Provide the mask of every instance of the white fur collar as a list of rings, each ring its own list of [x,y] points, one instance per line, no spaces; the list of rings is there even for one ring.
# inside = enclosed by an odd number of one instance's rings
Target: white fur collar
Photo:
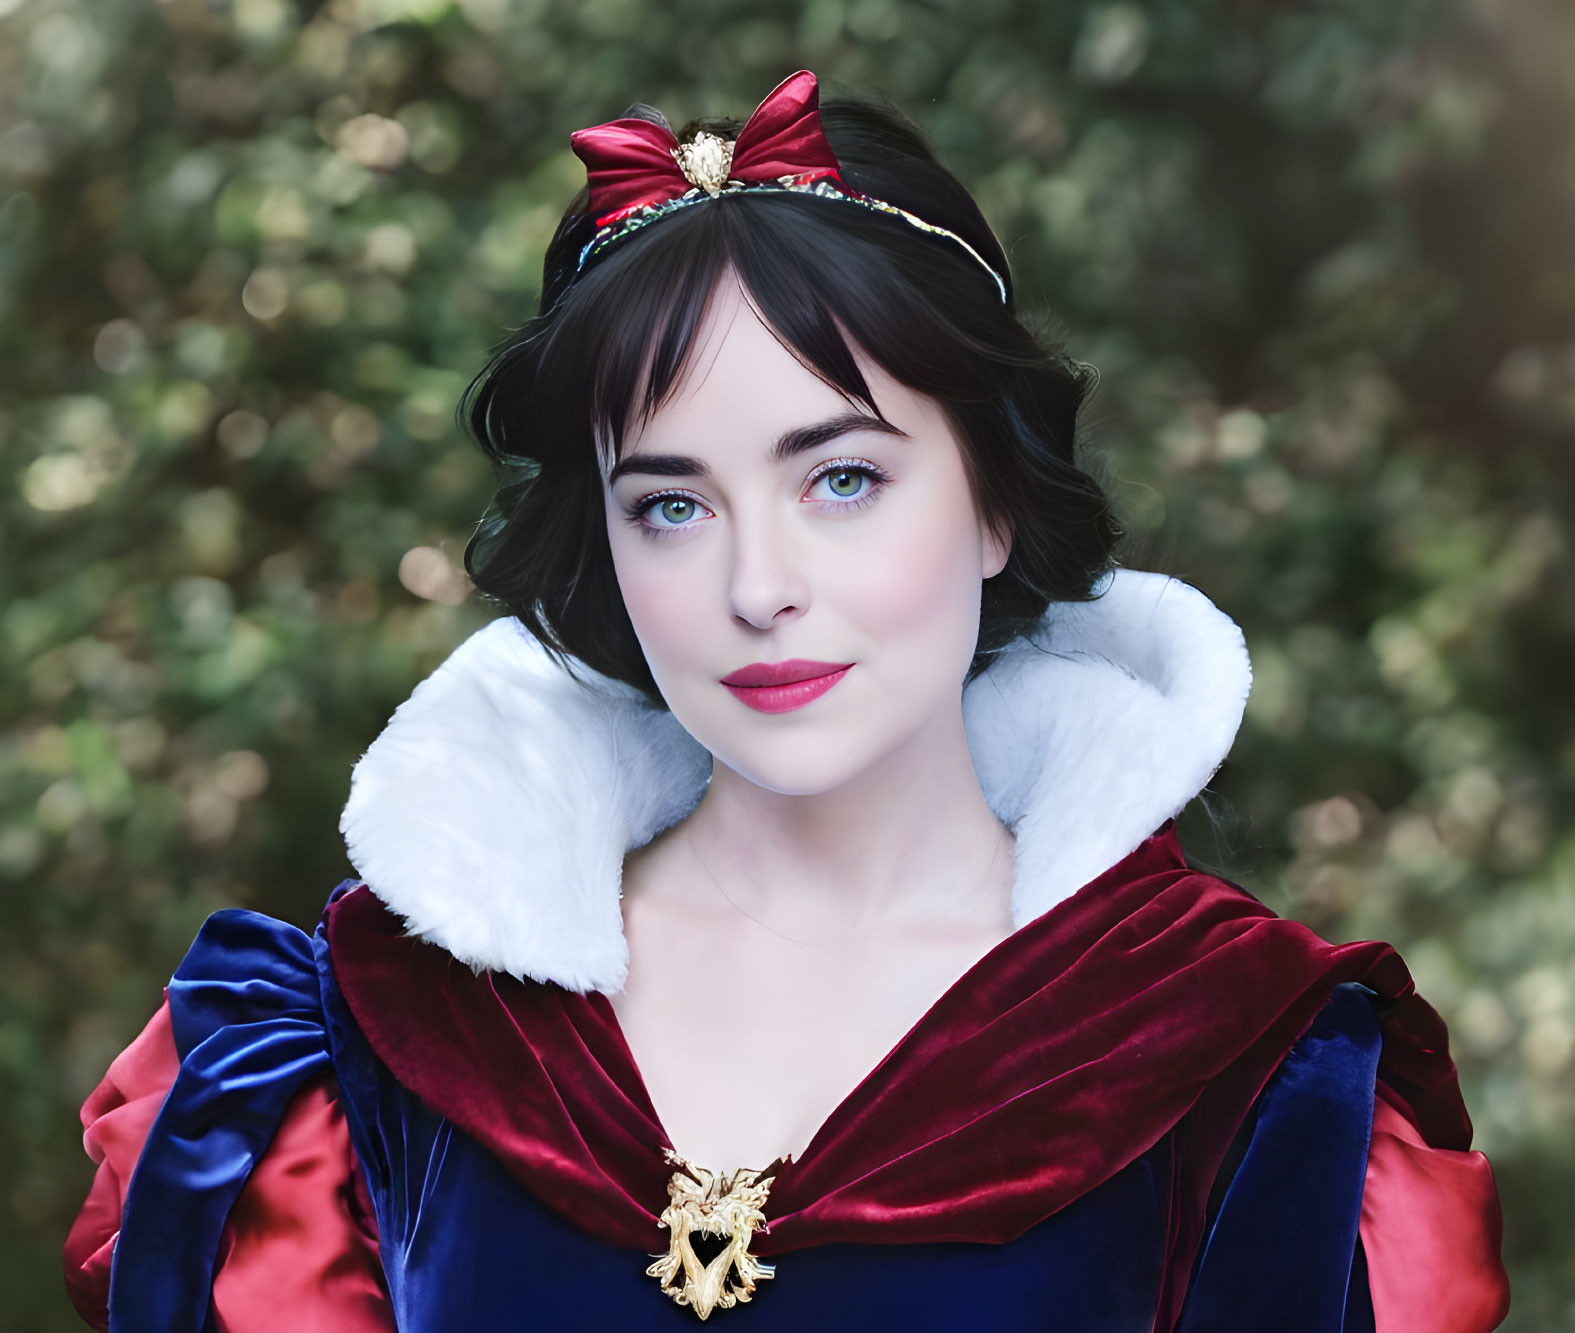
[[[405,701],[356,766],[340,826],[357,872],[411,930],[472,966],[558,983],[572,990],[617,992],[628,968],[619,890],[623,856],[693,810],[710,778],[711,757],[667,712],[651,709],[634,689],[582,669],[586,684],[569,676],[511,616],[474,633]],[[1055,604],[1031,642],[1016,642],[964,691],[964,718],[976,772],[989,806],[1016,834],[1013,922],[1020,928],[1123,858],[1197,794],[1222,762],[1240,725],[1252,674],[1241,630],[1194,587],[1164,575],[1119,569],[1095,602]]]

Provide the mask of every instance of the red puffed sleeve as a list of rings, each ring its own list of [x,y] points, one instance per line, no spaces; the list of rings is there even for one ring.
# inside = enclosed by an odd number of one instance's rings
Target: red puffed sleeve
[[[379,1260],[376,1222],[331,1076],[325,1075],[304,1084],[292,1100],[269,1147],[256,1164],[231,1211],[221,1241],[211,1297],[220,1333],[262,1333],[288,1327],[294,1333],[386,1333],[396,1327]],[[64,1247],[66,1285],[78,1313],[92,1328],[107,1330],[110,1266],[127,1186],[151,1126],[178,1071],[179,1059],[166,1003],[114,1063],[83,1105],[84,1147],[99,1169]]]
[[[161,1007],[138,1036],[111,1064],[106,1074],[81,1107],[85,1151],[99,1166],[86,1200],[69,1233],[65,1247],[65,1278],[69,1296],[81,1317],[96,1330],[107,1330],[110,1263],[120,1224],[121,1208],[131,1174],[153,1121],[178,1070],[179,1062],[167,1003]]]
[[[1428,1147],[1400,1098],[1379,1081],[1359,1229],[1367,1263],[1377,1333],[1488,1333],[1499,1326],[1509,1309],[1509,1286],[1501,1258],[1502,1215],[1491,1167],[1484,1153]]]

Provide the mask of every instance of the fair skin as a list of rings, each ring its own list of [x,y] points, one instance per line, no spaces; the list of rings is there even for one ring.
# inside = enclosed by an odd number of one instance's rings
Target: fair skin
[[[631,966],[626,986],[610,1000],[664,1128],[678,1152],[700,1165],[728,1171],[802,1153],[828,1115],[963,973],[1012,932],[1013,838],[984,802],[968,751],[961,710],[962,683],[976,642],[981,584],[1005,565],[1010,543],[977,517],[955,433],[936,401],[900,384],[854,349],[887,429],[863,425],[781,458],[770,450],[789,431],[870,412],[819,379],[775,339],[730,271],[715,289],[684,376],[667,402],[626,437],[622,467],[605,487],[610,548],[625,602],[652,674],[677,720],[714,755],[713,779],[694,813],[624,860],[622,905]],[[794,658],[853,665],[829,691],[791,712],[761,712],[740,701],[719,679],[749,664]],[[658,456],[682,456],[681,475],[641,472]]]

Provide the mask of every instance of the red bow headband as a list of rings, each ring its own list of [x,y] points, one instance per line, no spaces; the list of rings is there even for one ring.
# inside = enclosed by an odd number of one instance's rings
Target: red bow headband
[[[744,191],[797,192],[856,204],[899,218],[920,229],[960,245],[989,272],[1004,301],[1008,293],[1002,276],[963,238],[894,205],[852,189],[842,181],[837,160],[824,135],[819,116],[817,79],[805,69],[784,80],[764,99],[732,142],[702,130],[691,143],[680,145],[668,126],[640,118],[624,118],[572,133],[571,147],[587,168],[591,212],[598,228],[580,254],[577,270],[605,246],[674,211],[725,193]]]

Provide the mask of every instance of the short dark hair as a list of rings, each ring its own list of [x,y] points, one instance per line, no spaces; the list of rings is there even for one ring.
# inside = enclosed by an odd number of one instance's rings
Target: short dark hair
[[[676,387],[716,281],[731,266],[764,319],[805,364],[850,399],[878,412],[844,335],[900,382],[939,401],[957,431],[977,511],[984,521],[1012,534],[1008,563],[982,588],[979,636],[968,680],[988,665],[995,652],[1038,624],[1053,601],[1089,600],[1124,534],[1102,485],[1074,461],[1077,413],[1098,372],[1070,357],[1060,339],[1038,339],[1014,314],[1006,257],[970,194],[934,157],[919,130],[889,103],[838,97],[821,104],[822,125],[848,185],[961,235],[1008,283],[1006,302],[988,272],[958,244],[868,209],[793,193],[727,193],[652,223],[595,255],[576,277],[578,255],[595,230],[584,189],[569,207],[546,253],[540,313],[511,335],[467,388],[459,406],[460,425],[498,463],[501,488],[465,549],[465,567],[481,593],[499,600],[571,671],[573,658],[662,702],[623,603],[607,539],[598,440],[618,459],[629,424],[648,418]],[[740,123],[708,117],[683,128],[680,141],[702,128],[732,139]]]

